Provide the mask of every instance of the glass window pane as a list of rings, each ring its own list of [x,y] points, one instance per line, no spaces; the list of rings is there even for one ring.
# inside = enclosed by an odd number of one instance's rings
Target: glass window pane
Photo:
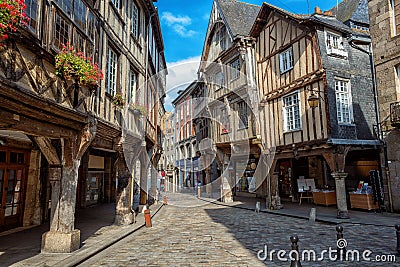
[[[6,151],[0,151],[0,163],[5,163],[6,161],[6,153],[7,155]]]
[[[74,5],[74,20],[79,26],[82,30],[86,30],[86,16],[87,8],[85,4],[80,0],[75,0]]]
[[[62,10],[68,14],[71,14],[72,8],[72,1],[70,0],[56,0],[56,2],[60,7]]]
[[[17,153],[15,152],[11,152],[10,155],[10,163],[17,163]]]
[[[18,153],[17,163],[20,164],[24,164],[25,163],[24,160],[24,153]]]
[[[38,0],[25,0],[26,9],[25,10],[26,15],[29,19],[28,24],[29,29],[36,33],[37,32],[38,16]]]
[[[69,36],[70,26],[67,22],[60,14],[56,13],[55,16],[55,25],[53,35],[53,45],[61,50],[62,49],[62,45],[66,45],[67,44],[69,40]]]

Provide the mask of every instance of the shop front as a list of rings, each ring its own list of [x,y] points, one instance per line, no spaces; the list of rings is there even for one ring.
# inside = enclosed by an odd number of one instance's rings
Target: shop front
[[[281,201],[298,202],[300,203],[311,202],[317,205],[332,206],[336,206],[336,184],[330,168],[323,156],[315,155],[315,156],[281,159],[277,160],[275,172],[278,180],[278,190]],[[382,182],[379,167],[379,152],[375,150],[363,151],[350,151],[346,158],[344,172],[346,174],[345,181],[346,198],[347,206],[353,208],[370,209],[378,209],[380,205],[371,206],[368,202],[372,199],[375,204],[379,202],[383,204]],[[359,204],[361,198],[363,203]]]
[[[233,175],[235,182],[234,192],[236,196],[247,196],[256,197],[256,181],[255,172],[257,167],[258,161],[253,155],[247,155],[243,157],[236,157],[230,160],[233,162]]]
[[[10,147],[0,147],[0,198],[1,202],[0,217],[0,231],[22,226],[24,213],[24,204],[26,192],[26,186],[29,167],[29,161],[30,151],[26,150],[17,149]]]

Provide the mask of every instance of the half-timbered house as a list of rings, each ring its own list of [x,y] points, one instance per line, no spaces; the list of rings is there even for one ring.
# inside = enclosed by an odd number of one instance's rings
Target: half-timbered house
[[[265,185],[267,193],[267,205],[271,208],[280,208],[281,199],[297,200],[304,196],[303,191],[309,191],[309,186],[303,188],[302,178],[314,180],[316,189],[330,189],[336,191],[338,216],[347,217],[348,192],[356,190],[358,183],[369,177],[369,170],[379,170],[379,142],[374,134],[373,127],[376,122],[371,66],[368,53],[370,39],[367,31],[357,31],[340,21],[330,12],[323,12],[317,7],[313,15],[296,15],[266,3],[264,3],[251,31],[251,36],[256,38],[256,58],[257,80],[260,96],[261,135],[265,143],[264,154],[273,159]]]
[[[0,229],[4,230],[21,226],[37,225],[50,221],[50,229],[42,236],[42,250],[49,252],[70,252],[80,247],[80,232],[75,227],[75,209],[106,202],[116,202],[116,224],[132,223],[132,189],[138,190],[139,185],[146,190],[142,191],[141,205],[148,202],[146,181],[140,181],[139,177],[147,177],[150,160],[154,165],[160,152],[157,134],[158,113],[162,112],[160,97],[164,96],[165,86],[165,61],[163,53],[163,44],[158,16],[152,1],[129,1],[123,0],[101,1],[81,0],[26,0],[26,14],[30,19],[27,26],[21,26],[16,33],[11,34],[0,46],[0,193],[1,206],[0,213]],[[103,71],[105,78],[96,86],[87,86],[57,76],[55,70],[55,57],[68,42],[85,56],[96,62]],[[133,108],[146,103],[151,105],[146,113],[138,116]],[[125,101],[136,105],[116,106],[114,101],[117,94],[121,95]],[[160,76],[148,83],[149,77],[161,72]],[[137,182],[135,189],[132,182],[132,175]]]
[[[221,182],[216,178],[221,177],[223,190],[221,200],[232,201],[231,187],[234,192],[246,194],[255,192],[255,186],[252,187],[254,174],[260,153],[260,149],[256,141],[258,129],[252,106],[257,95],[254,79],[253,49],[254,45],[253,39],[248,37],[250,30],[259,11],[259,6],[237,1],[227,0],[214,0],[211,12],[199,70],[199,81],[203,83],[205,92],[202,96],[206,99],[209,118],[202,121],[211,124],[207,126],[210,131],[209,138],[215,143],[215,163],[208,168],[211,173],[208,183],[216,181],[214,186],[209,188],[207,193],[211,195],[211,190],[219,193]]]

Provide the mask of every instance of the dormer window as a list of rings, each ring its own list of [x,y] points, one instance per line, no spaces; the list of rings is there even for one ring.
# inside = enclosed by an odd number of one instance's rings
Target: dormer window
[[[327,54],[333,56],[347,58],[348,54],[343,45],[343,39],[341,35],[331,32],[327,31],[325,32],[326,44]]]

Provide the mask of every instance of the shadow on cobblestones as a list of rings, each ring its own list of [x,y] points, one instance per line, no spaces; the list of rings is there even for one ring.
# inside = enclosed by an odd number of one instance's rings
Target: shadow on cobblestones
[[[328,255],[324,255],[324,261],[318,261],[323,250],[336,249],[336,231],[334,226],[321,223],[310,224],[304,220],[294,218],[278,216],[273,214],[261,213],[258,214],[253,211],[246,210],[228,207],[216,209],[204,209],[213,221],[226,227],[231,235],[238,241],[248,250],[256,256],[260,250],[265,250],[265,246],[267,245],[268,256],[264,263],[269,266],[290,266],[290,261],[284,262],[278,260],[276,251],[285,250],[287,260],[291,247],[290,236],[294,235],[298,235],[300,240],[299,242],[300,254],[304,250],[312,250],[316,252],[316,259],[303,263],[304,266],[400,266],[395,263],[366,262],[352,261],[343,262],[339,261],[335,262],[330,261]],[[344,237],[348,243],[348,249],[360,251],[360,260],[362,260],[361,253],[366,250],[372,250],[371,259],[378,255],[391,255],[395,254],[396,242],[394,230],[386,227],[364,226],[354,224],[354,225],[344,225]],[[271,259],[270,254],[272,250],[276,250]]]

